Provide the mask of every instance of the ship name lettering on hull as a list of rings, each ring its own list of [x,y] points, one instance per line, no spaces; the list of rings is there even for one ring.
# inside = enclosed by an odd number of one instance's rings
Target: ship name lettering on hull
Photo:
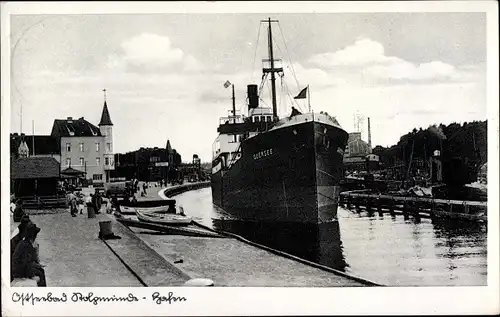
[[[257,160],[262,158],[265,157],[272,155],[273,153],[272,149],[267,149],[258,152],[254,154],[253,155],[254,160]]]

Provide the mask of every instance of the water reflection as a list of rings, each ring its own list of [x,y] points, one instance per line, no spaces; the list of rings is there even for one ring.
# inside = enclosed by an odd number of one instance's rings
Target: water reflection
[[[487,265],[487,243],[486,224],[480,224],[445,220],[419,219],[409,216],[383,214],[339,208],[339,221],[333,223],[318,225],[288,224],[245,222],[234,218],[212,205],[210,188],[186,193],[176,197],[178,204],[184,206],[185,211],[197,221],[214,228],[234,233],[252,241],[275,248],[302,258],[357,275],[383,284],[403,286],[486,285]]]
[[[217,219],[213,219],[213,226],[215,229],[230,232],[241,236],[251,241],[315,262],[338,270],[345,271],[347,264],[343,255],[342,243],[340,235],[340,230],[338,222],[315,225],[309,225],[293,223],[267,223],[236,220]]]

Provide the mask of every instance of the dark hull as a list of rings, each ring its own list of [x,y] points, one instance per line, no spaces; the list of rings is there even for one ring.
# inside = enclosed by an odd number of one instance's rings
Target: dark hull
[[[347,264],[343,254],[343,247],[340,234],[339,222],[333,222],[318,224],[312,224],[277,222],[269,222],[213,219],[213,227],[219,230],[236,234],[241,236],[249,240],[293,255],[311,261],[342,271],[345,271]]]
[[[162,199],[160,200],[139,201],[135,202],[125,201],[121,201],[120,200],[119,205],[131,207],[150,207],[169,206],[175,206],[177,200],[173,199],[168,199],[164,200]]]
[[[323,223],[332,221],[336,219],[339,186],[343,173],[343,154],[348,136],[345,131],[319,122],[306,122],[262,133],[241,143],[242,157],[227,170],[222,169],[212,175],[212,191],[213,203],[239,219],[275,222]],[[214,167],[219,162],[214,161]]]

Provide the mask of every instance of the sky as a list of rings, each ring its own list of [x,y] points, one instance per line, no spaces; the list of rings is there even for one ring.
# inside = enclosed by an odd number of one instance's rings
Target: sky
[[[168,139],[187,162],[196,152],[203,161],[210,161],[212,144],[216,137],[219,117],[226,116],[232,105],[230,89],[223,89],[227,79],[235,85],[237,108],[246,114],[245,93],[247,84],[261,83],[261,58],[267,58],[266,26],[259,21],[270,17],[280,21],[274,25],[275,57],[284,60],[284,86],[278,85],[279,92],[286,86],[291,97],[309,84],[311,108],[315,111],[325,111],[336,117],[346,132],[356,131],[355,117],[360,118],[363,138],[367,139],[366,117],[371,119],[372,145],[395,145],[401,136],[415,128],[426,128],[432,124],[483,120],[487,118],[486,89],[486,15],[482,13],[397,13],[183,14],[177,14],[25,15],[11,15],[11,132],[20,132],[20,115],[22,107],[22,132],[31,134],[34,119],[34,134],[50,134],[54,118],[83,117],[95,125],[99,122],[103,104],[103,89],[107,89],[107,103],[114,126],[114,153],[122,153],[144,147],[165,147]],[[285,95],[279,98],[279,115],[289,115],[292,100]],[[307,111],[307,100],[298,100],[298,107]],[[264,104],[270,104],[266,87],[262,96]]]

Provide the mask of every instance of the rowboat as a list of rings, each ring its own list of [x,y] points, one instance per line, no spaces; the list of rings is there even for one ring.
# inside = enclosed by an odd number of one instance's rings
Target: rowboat
[[[175,206],[176,204],[176,200],[174,199],[160,199],[159,200],[155,200],[133,201],[126,201],[126,200],[119,202],[120,206],[134,207],[145,208],[155,207],[168,206]]]
[[[136,212],[137,218],[141,221],[151,223],[161,224],[168,225],[189,225],[192,221],[192,217],[185,216],[177,214],[172,214],[168,213],[166,214],[162,214],[146,212],[140,210],[136,208]]]
[[[137,210],[138,210],[144,213],[172,214],[175,214],[175,207],[170,206],[166,205],[167,206],[147,207],[140,207],[126,206],[120,205],[120,212],[125,215],[135,215],[136,211]]]

